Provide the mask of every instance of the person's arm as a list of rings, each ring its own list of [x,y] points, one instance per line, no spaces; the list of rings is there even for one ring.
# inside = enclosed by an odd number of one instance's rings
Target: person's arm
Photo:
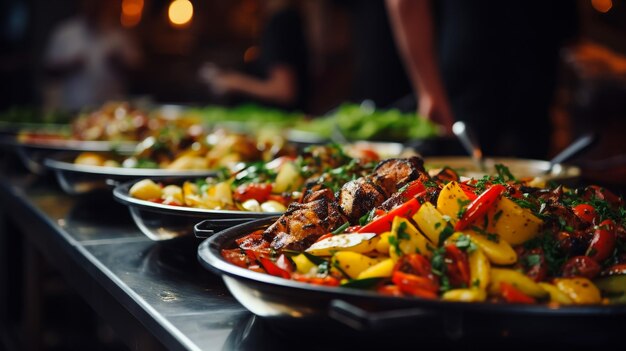
[[[433,26],[431,2],[427,0],[386,0],[390,20],[396,41],[417,95],[419,106],[418,113],[442,125],[449,132],[454,121],[447,95],[444,88],[437,60]]]
[[[283,64],[276,64],[270,68],[267,79],[261,79],[237,72],[225,72],[216,74],[208,83],[212,85],[216,90],[227,93],[232,92],[248,95],[270,102],[287,105],[294,103],[297,95],[297,81],[296,74],[291,67]]]

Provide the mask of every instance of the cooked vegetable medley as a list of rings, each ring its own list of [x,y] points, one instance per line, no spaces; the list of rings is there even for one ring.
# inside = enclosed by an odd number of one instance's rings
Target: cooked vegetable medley
[[[299,201],[313,190],[322,187],[339,188],[340,185],[351,179],[362,175],[373,168],[378,157],[372,150],[350,155],[345,154],[339,145],[309,147],[303,154],[297,157],[282,156],[270,162],[258,162],[243,164],[233,172],[225,169],[221,176],[185,182],[181,186],[173,184],[164,186],[149,179],[142,180],[134,184],[129,191],[130,195],[139,199],[172,205],[218,210],[237,210],[257,212],[284,212],[291,201]]]
[[[523,304],[547,303],[560,305],[626,303],[626,212],[623,199],[601,187],[568,188],[563,186],[537,187],[529,182],[516,179],[505,166],[499,166],[497,176],[469,179],[460,178],[448,169],[432,177],[424,170],[421,158],[383,160],[369,175],[346,182],[336,194],[318,186],[316,195],[292,204],[281,218],[266,229],[257,231],[237,240],[235,248],[222,250],[223,257],[233,264],[259,272],[312,284],[374,290],[381,294],[467,302],[503,302]]]

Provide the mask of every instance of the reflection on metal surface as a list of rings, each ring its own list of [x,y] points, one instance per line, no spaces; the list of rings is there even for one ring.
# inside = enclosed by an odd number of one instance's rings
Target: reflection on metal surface
[[[243,284],[237,279],[224,275],[223,279],[226,285],[229,289],[231,293],[242,305],[255,314],[264,317],[281,317],[288,316],[294,318],[300,318],[313,315],[319,313],[315,309],[304,304],[300,305],[292,301],[287,301],[279,299],[274,299],[261,291],[254,289],[252,285]]]
[[[162,301],[167,302],[176,301],[177,299],[177,298],[176,294],[170,291],[163,291],[158,295],[160,296]]]

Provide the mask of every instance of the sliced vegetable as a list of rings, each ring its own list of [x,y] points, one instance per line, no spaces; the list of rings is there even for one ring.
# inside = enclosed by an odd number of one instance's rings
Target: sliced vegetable
[[[429,202],[424,202],[413,218],[413,219],[417,224],[421,232],[425,234],[428,239],[436,246],[438,246],[440,241],[444,240],[454,232],[452,228],[442,214],[437,210],[433,204]]]
[[[435,299],[437,296],[438,286],[431,281],[430,279],[412,274],[404,273],[399,271],[395,271],[392,276],[392,282],[404,293],[413,296],[430,299]]]
[[[346,274],[349,278],[354,279],[358,277],[360,273],[382,261],[381,259],[372,258],[359,253],[347,251],[340,251],[333,255],[331,263],[332,267],[338,269],[342,274]]]
[[[269,258],[264,257],[260,257],[258,258],[264,270],[269,274],[274,276],[281,277],[287,279],[291,277],[291,273],[284,269],[279,267],[276,263],[272,262]]]
[[[393,220],[392,228],[387,237],[387,240],[389,244],[389,256],[396,262],[400,256],[407,254],[420,253],[426,256],[430,256],[430,251],[428,248],[428,241],[407,219],[400,217],[395,217]]]
[[[598,228],[594,230],[592,239],[586,252],[586,255],[592,258],[597,262],[602,262],[611,256],[615,247],[616,243],[616,236],[615,232],[605,229]]]
[[[341,234],[333,235],[315,243],[305,250],[308,253],[318,256],[331,256],[334,252],[341,251],[348,251],[360,253],[365,253],[373,251],[380,238],[380,237],[373,233],[350,233],[348,234]]]
[[[437,209],[443,214],[448,216],[456,221],[471,201],[456,181],[451,181],[443,187],[437,200]]]
[[[299,167],[293,162],[285,162],[281,167],[276,177],[272,191],[275,193],[279,193],[297,190],[301,185],[304,180],[301,175]]]
[[[491,265],[488,258],[480,247],[478,247],[473,251],[469,255],[470,279],[470,286],[475,288],[486,289],[490,281],[490,273]]]
[[[553,281],[556,287],[576,303],[581,304],[586,304],[601,303],[601,295],[599,290],[589,279],[580,277],[574,278],[558,278]]]
[[[464,289],[454,289],[447,291],[443,294],[441,298],[446,301],[469,302],[482,302],[486,300],[487,295],[485,289],[471,288],[471,289],[468,288]]]
[[[525,294],[521,291],[517,289],[511,284],[501,280],[500,285],[500,292],[502,296],[507,302],[512,303],[533,304],[536,302],[535,299]]]
[[[475,221],[482,218],[498,199],[499,197],[506,189],[502,184],[495,184],[486,190],[469,204],[465,212],[456,224],[454,230],[461,231],[466,228]]]
[[[549,293],[550,297],[550,302],[566,305],[573,303],[573,300],[566,294],[557,288],[555,285],[544,282],[537,283],[545,290]]]
[[[540,232],[543,225],[543,221],[537,217],[529,210],[520,206],[502,195],[499,199],[488,212],[487,217],[489,222],[486,226],[486,232],[495,233],[512,245],[518,245],[535,237]]]
[[[462,251],[454,244],[445,245],[444,261],[446,265],[446,274],[449,279],[449,282],[452,287],[464,287],[466,288],[470,286],[470,271],[468,258],[466,253]]]
[[[260,203],[267,201],[272,190],[272,185],[268,183],[263,184],[257,183],[249,183],[240,185],[236,188],[233,194],[233,198],[237,201],[242,203],[246,201],[251,199],[255,200]]]
[[[382,261],[366,269],[359,274],[357,278],[362,279],[378,277],[391,277],[395,263],[391,258]]]
[[[160,199],[162,190],[160,186],[153,181],[149,179],[144,179],[134,184],[129,190],[129,194],[133,197],[143,200],[149,200]]]
[[[421,206],[420,202],[416,198],[412,198],[403,204],[398,206],[382,216],[377,217],[369,223],[361,227],[357,232],[364,233],[382,233],[390,230],[392,225],[393,219],[397,217],[409,218],[418,211]]]
[[[601,267],[596,261],[591,258],[587,256],[576,256],[571,258],[563,265],[562,272],[562,277],[582,277],[592,279],[598,275],[601,271]]]
[[[580,204],[572,208],[573,211],[576,216],[584,222],[589,223],[593,223],[597,216],[595,209],[592,205],[586,204]]]
[[[308,259],[303,253],[293,257],[292,258],[296,266],[296,269],[298,273],[305,274],[309,273],[312,269],[316,267],[316,265]]]
[[[490,280],[491,280],[489,287],[489,292],[495,295],[501,294],[502,282],[512,285],[514,288],[518,289],[525,294],[535,298],[545,298],[549,295],[541,286],[525,275],[517,271],[511,269],[495,268],[492,267]]]
[[[508,242],[499,239],[499,236],[495,234],[482,234],[472,231],[465,231],[476,245],[481,248],[484,253],[492,263],[499,265],[507,265],[514,264],[517,260],[517,255],[515,251]]]

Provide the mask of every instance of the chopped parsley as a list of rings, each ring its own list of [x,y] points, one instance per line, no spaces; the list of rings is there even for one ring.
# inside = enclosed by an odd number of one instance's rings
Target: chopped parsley
[[[460,235],[455,243],[456,247],[469,253],[473,252],[477,249],[476,245],[473,243],[468,235],[462,234],[464,235]]]
[[[451,236],[454,232],[454,230],[452,226],[448,224],[447,224],[440,233],[439,238],[439,242],[443,242]]]
[[[528,268],[541,264],[541,256],[537,254],[531,254],[524,257],[522,263],[524,265]]]
[[[403,254],[399,246],[399,243],[397,237],[390,235],[388,237],[388,241],[391,247],[393,247],[395,251],[398,256],[402,256]]]
[[[398,239],[405,240],[410,240],[410,235],[407,231],[406,233],[407,223],[405,222],[401,222],[398,227],[397,234]]]
[[[496,164],[495,167],[496,171],[498,175],[496,178],[500,178],[498,179],[502,182],[512,181],[515,181],[516,179],[512,174],[507,166],[500,164]]]

